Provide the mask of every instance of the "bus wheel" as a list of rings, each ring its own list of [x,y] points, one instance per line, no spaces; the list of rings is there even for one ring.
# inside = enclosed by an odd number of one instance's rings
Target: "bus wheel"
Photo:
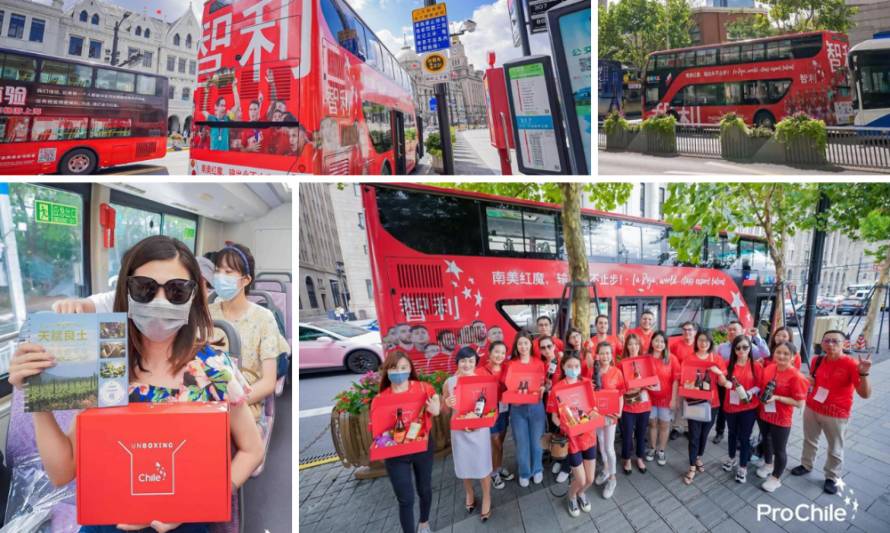
[[[60,163],[59,170],[61,174],[76,175],[83,175],[90,174],[96,169],[97,163],[97,156],[91,151],[86,149],[80,148],[66,153],[63,157]]]
[[[358,374],[363,374],[371,371],[375,371],[378,369],[380,362],[378,356],[371,351],[365,350],[358,350],[349,354],[346,360],[346,366],[349,371]]]
[[[760,111],[755,115],[754,122],[755,126],[759,127],[763,127],[771,129],[775,129],[775,120],[774,116],[770,113],[766,111]]]
[[[381,169],[381,175],[391,175],[392,173],[391,169],[390,168],[388,160],[386,163],[385,161]]]

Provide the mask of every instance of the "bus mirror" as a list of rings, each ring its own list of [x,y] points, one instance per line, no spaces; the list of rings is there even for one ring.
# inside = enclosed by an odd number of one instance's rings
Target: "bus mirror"
[[[114,248],[114,234],[116,219],[116,212],[108,203],[102,203],[100,206],[100,210],[99,217],[103,235],[103,246],[106,248]]]

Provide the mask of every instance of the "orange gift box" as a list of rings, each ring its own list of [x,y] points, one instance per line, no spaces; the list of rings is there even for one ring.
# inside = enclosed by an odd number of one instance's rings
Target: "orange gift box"
[[[593,431],[598,428],[604,426],[603,417],[597,412],[591,412],[595,407],[595,398],[593,388],[589,383],[580,382],[570,385],[560,387],[556,401],[560,417],[560,428],[563,433],[569,436],[575,436]],[[563,411],[564,406],[568,406],[577,417],[578,408],[589,417],[589,421],[569,425],[566,415]]]
[[[597,411],[602,415],[620,415],[620,396],[618,390],[607,389],[609,390],[604,390],[594,391],[594,397],[596,404]]]
[[[231,520],[232,499],[230,433],[228,406],[223,402],[177,402],[173,403],[132,403],[125,407],[88,409],[78,415],[76,425],[76,497],[78,524],[85,525],[146,524],[154,520],[170,523],[201,522],[227,522]]]
[[[715,364],[707,360],[703,361],[690,357],[681,365],[680,382],[678,388],[678,392],[681,397],[692,399],[705,400],[712,399],[713,389],[717,387],[717,381],[712,373],[708,369]],[[686,384],[695,384],[697,371],[705,375],[710,375],[711,390],[706,391],[696,388],[687,388]]]
[[[659,380],[655,370],[654,363],[655,359],[650,356],[643,356],[624,359],[620,362],[628,389],[641,388],[654,385],[659,385]],[[637,378],[634,377],[634,364],[641,377]]]
[[[402,419],[407,431],[411,423],[418,418],[420,412],[427,400],[427,396],[422,392],[409,392],[376,397],[372,402],[370,410],[370,429],[375,440],[385,432],[393,429],[396,423],[398,409],[402,409]],[[370,449],[370,461],[376,461],[426,451],[429,445],[428,439],[430,428],[426,427],[425,421],[421,420],[422,427],[416,440],[388,446],[378,446],[373,440]]]
[[[451,429],[457,430],[482,428],[495,426],[498,416],[498,403],[499,381],[496,376],[488,375],[478,376],[459,376],[455,390],[457,401],[455,407],[457,415],[451,419],[450,425]],[[473,412],[478,398],[484,390],[485,404],[482,418],[457,418],[461,416]],[[486,416],[493,412],[493,416]]]
[[[517,365],[513,364],[508,366],[507,373],[505,379],[506,391],[502,394],[501,399],[504,403],[513,404],[532,404],[541,401],[540,389],[544,383],[544,376],[540,371],[529,369],[529,365]],[[526,392],[519,392],[520,384],[524,382],[527,384]]]

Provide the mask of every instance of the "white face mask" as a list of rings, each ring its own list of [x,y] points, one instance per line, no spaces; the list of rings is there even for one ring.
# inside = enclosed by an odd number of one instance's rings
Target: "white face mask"
[[[138,303],[128,295],[128,316],[133,322],[137,329],[147,338],[155,342],[161,342],[171,338],[184,326],[188,323],[188,319],[194,295],[184,304],[176,305],[163,298],[156,298],[148,303]]]

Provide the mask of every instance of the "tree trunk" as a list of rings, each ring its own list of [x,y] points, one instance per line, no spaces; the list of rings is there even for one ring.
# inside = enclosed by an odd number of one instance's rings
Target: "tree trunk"
[[[564,183],[560,185],[563,195],[563,206],[562,215],[563,233],[569,269],[569,277],[571,281],[588,283],[590,279],[588,262],[581,227],[580,203],[581,183]],[[590,336],[590,301],[588,289],[584,288],[573,290],[572,307],[572,326],[580,330],[585,339]]]
[[[881,263],[880,272],[877,284],[879,288],[876,288],[872,297],[867,314],[863,331],[863,335],[867,346],[871,346],[872,342],[873,331],[881,308],[885,303],[886,298],[885,293],[885,288],[890,280],[890,248],[888,246],[887,255]],[[875,346],[876,352],[881,347]],[[856,342],[852,338],[850,342]]]
[[[784,238],[776,245],[770,242],[769,247],[776,270],[776,278],[775,283],[776,289],[773,306],[773,311],[770,324],[769,336],[779,327],[785,325],[785,309],[784,309],[786,289],[785,284],[785,245],[784,247],[785,239]]]

